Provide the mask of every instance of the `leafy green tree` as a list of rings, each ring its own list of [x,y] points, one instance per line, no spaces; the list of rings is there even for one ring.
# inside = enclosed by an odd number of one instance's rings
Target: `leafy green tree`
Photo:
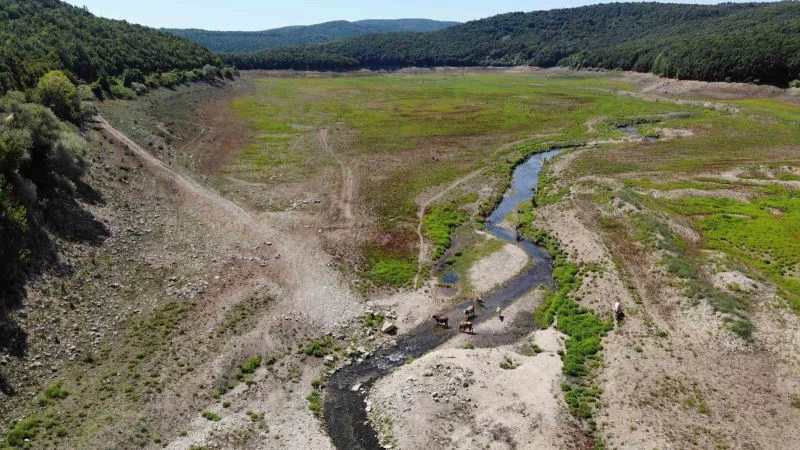
[[[72,122],[78,121],[80,117],[80,101],[76,87],[62,71],[57,70],[46,73],[37,84],[36,95],[40,103],[50,108],[60,119]]]
[[[131,87],[132,83],[145,83],[145,77],[143,73],[140,69],[133,67],[128,67],[123,72],[123,83],[125,87]]]

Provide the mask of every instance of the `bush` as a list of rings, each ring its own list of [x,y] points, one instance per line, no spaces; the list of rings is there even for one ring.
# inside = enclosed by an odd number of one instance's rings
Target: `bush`
[[[127,100],[135,98],[136,96],[135,92],[131,89],[124,86],[120,84],[113,83],[109,87],[109,91],[110,95],[114,98]]]
[[[213,412],[209,411],[206,410],[201,413],[201,416],[206,419],[210,421],[220,421],[221,417],[217,414]]]
[[[331,336],[326,336],[320,340],[313,340],[308,343],[303,351],[304,355],[320,358],[332,353],[336,346],[336,342]]]
[[[60,383],[56,383],[48,388],[48,389],[44,391],[43,396],[48,399],[64,399],[68,397],[70,393],[66,389],[62,387]]]
[[[255,372],[257,368],[261,366],[262,360],[262,356],[255,356],[248,359],[245,363],[241,365],[240,369],[242,373],[247,374],[251,374]]]
[[[144,83],[145,79],[144,75],[140,69],[136,68],[126,68],[123,72],[122,78],[124,86],[128,87],[132,87],[132,83]]]
[[[71,122],[77,122],[80,118],[80,100],[76,86],[70,80],[63,72],[56,70],[47,73],[38,82],[35,95],[39,103],[51,109],[59,119]]]
[[[149,90],[149,88],[144,84],[136,82],[134,82],[130,84],[131,91],[132,89],[136,96],[140,96],[146,94]]]
[[[384,315],[377,313],[370,313],[365,315],[363,322],[365,327],[375,329],[379,329],[382,325],[384,321]]]
[[[796,79],[789,82],[789,87],[796,88],[800,88],[800,79]]]
[[[35,416],[29,417],[18,422],[11,428],[6,436],[6,441],[9,446],[15,448],[25,448],[29,447],[29,441],[33,440],[37,434],[42,423],[42,420]]]
[[[309,409],[311,410],[315,417],[320,417],[322,409],[320,395],[317,390],[313,390],[307,397],[308,405]]]

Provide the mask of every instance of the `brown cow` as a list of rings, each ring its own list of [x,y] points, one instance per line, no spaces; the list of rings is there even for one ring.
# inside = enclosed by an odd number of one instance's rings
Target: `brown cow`
[[[443,315],[433,315],[432,317],[436,324],[445,328],[449,328],[449,318]]]
[[[475,307],[474,305],[470,305],[469,307],[464,310],[464,314],[468,320],[475,316]]]
[[[473,333],[473,326],[471,321],[463,320],[460,323],[459,327],[459,331],[471,334]]]
[[[479,295],[476,299],[477,304],[481,307],[484,308],[486,307],[484,299],[480,296]]]

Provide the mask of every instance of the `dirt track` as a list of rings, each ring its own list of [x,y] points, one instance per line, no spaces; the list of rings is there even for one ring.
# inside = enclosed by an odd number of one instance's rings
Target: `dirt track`
[[[329,141],[329,132],[328,128],[319,129],[318,138],[321,148],[332,157],[341,168],[341,189],[337,200],[332,206],[340,211],[339,215],[341,219],[347,226],[351,226],[353,221],[353,200],[355,196],[356,184],[352,169],[335,151]]]
[[[252,271],[234,274],[235,282],[207,294],[202,306],[202,323],[189,325],[186,336],[187,344],[211,333],[216,325],[225,318],[225,312],[260,290],[269,289],[277,294],[276,302],[257,320],[259,326],[226,344],[227,350],[196,369],[194,379],[183,381],[184,386],[202,385],[206,378],[225,369],[228,360],[241,352],[242,347],[260,349],[286,341],[282,317],[302,317],[302,322],[288,330],[307,329],[313,333],[332,332],[362,311],[359,298],[349,289],[339,273],[330,265],[330,257],[321,248],[320,237],[306,226],[296,226],[312,220],[301,212],[274,213],[255,215],[160,160],[111,125],[103,118],[97,119],[105,132],[134,152],[154,175],[171,183],[187,208],[187,213],[196,214],[215,228],[220,227],[227,246],[268,249],[273,258]],[[318,370],[312,365],[300,365],[300,375],[304,380],[302,389],[283,391],[285,386],[265,372],[257,374],[263,385],[256,389],[232,392],[227,396],[245,409],[265,411],[271,427],[282,436],[274,445],[284,448],[321,448],[327,439],[306,406],[305,396],[310,388],[310,380]],[[242,412],[216,425],[198,416],[189,426],[188,434],[171,443],[172,449],[207,443],[213,434],[230,432],[242,426]],[[157,407],[167,415],[176,405],[165,398]],[[297,430],[298,422],[306,425]]]

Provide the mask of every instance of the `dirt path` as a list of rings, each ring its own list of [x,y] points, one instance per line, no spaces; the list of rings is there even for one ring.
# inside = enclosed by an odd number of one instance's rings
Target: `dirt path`
[[[607,119],[607,116],[600,116],[591,119],[585,122],[585,124],[587,128],[587,132],[591,134],[597,133],[597,128],[596,130],[595,126],[598,125]]]
[[[124,144],[139,157],[143,160],[150,169],[172,181],[181,192],[203,200],[207,207],[221,210],[225,212],[229,218],[235,219],[243,224],[252,223],[253,219],[245,210],[231,201],[209,190],[192,179],[169,166],[136,143],[123,133],[111,126],[105,118],[97,116],[97,121],[106,132]]]
[[[275,294],[275,300],[256,320],[258,324],[250,331],[231,338],[217,358],[196,367],[194,373],[183,381],[186,396],[224,371],[244,349],[263,352],[273,343],[286,341],[291,335],[286,329],[287,317],[302,317],[301,325],[316,333],[332,332],[362,312],[360,299],[349,287],[338,271],[330,265],[331,259],[314,233],[302,225],[311,219],[302,212],[290,211],[266,214],[252,214],[230,200],[197,182],[179,168],[166,164],[111,125],[101,116],[96,119],[104,132],[130,149],[156,177],[167,181],[182,201],[185,214],[196,216],[217,232],[222,241],[220,245],[248,256],[254,252],[261,255],[260,263],[246,271],[239,271],[217,289],[209,289],[198,311],[202,321],[187,325],[186,339],[197,339],[210,333],[224,318],[227,312],[257,291],[267,288]],[[318,421],[308,409],[305,398],[311,388],[310,382],[319,372],[312,362],[294,367],[302,381],[302,389],[295,387],[287,389],[280,379],[262,374],[261,384],[240,394],[232,393],[226,398],[240,406],[239,411],[256,410],[267,412],[265,420],[282,439],[274,445],[281,448],[326,448],[328,440]],[[176,421],[187,426],[186,434],[169,443],[171,448],[185,448],[192,444],[204,445],[214,439],[214,433],[229,433],[241,428],[243,413],[220,410],[215,400],[205,406],[227,417],[220,423],[211,423],[199,415],[186,424],[186,417],[177,409],[181,404],[165,396],[153,400],[153,407],[166,417],[179,417]]]
[[[341,211],[341,219],[349,225],[352,225],[353,219],[352,205],[355,194],[355,181],[351,167],[335,152],[328,139],[329,130],[323,127],[319,132],[318,138],[320,145],[326,153],[333,157],[341,169],[342,185],[338,198],[333,206]]]
[[[427,256],[428,251],[428,247],[424,239],[422,231],[424,216],[429,206],[443,197],[458,186],[482,173],[484,169],[479,169],[457,180],[441,191],[432,197],[423,202],[418,209],[417,216],[419,222],[416,230],[419,240],[418,270],[414,278],[413,285],[415,289],[418,287],[419,278],[423,264]]]

